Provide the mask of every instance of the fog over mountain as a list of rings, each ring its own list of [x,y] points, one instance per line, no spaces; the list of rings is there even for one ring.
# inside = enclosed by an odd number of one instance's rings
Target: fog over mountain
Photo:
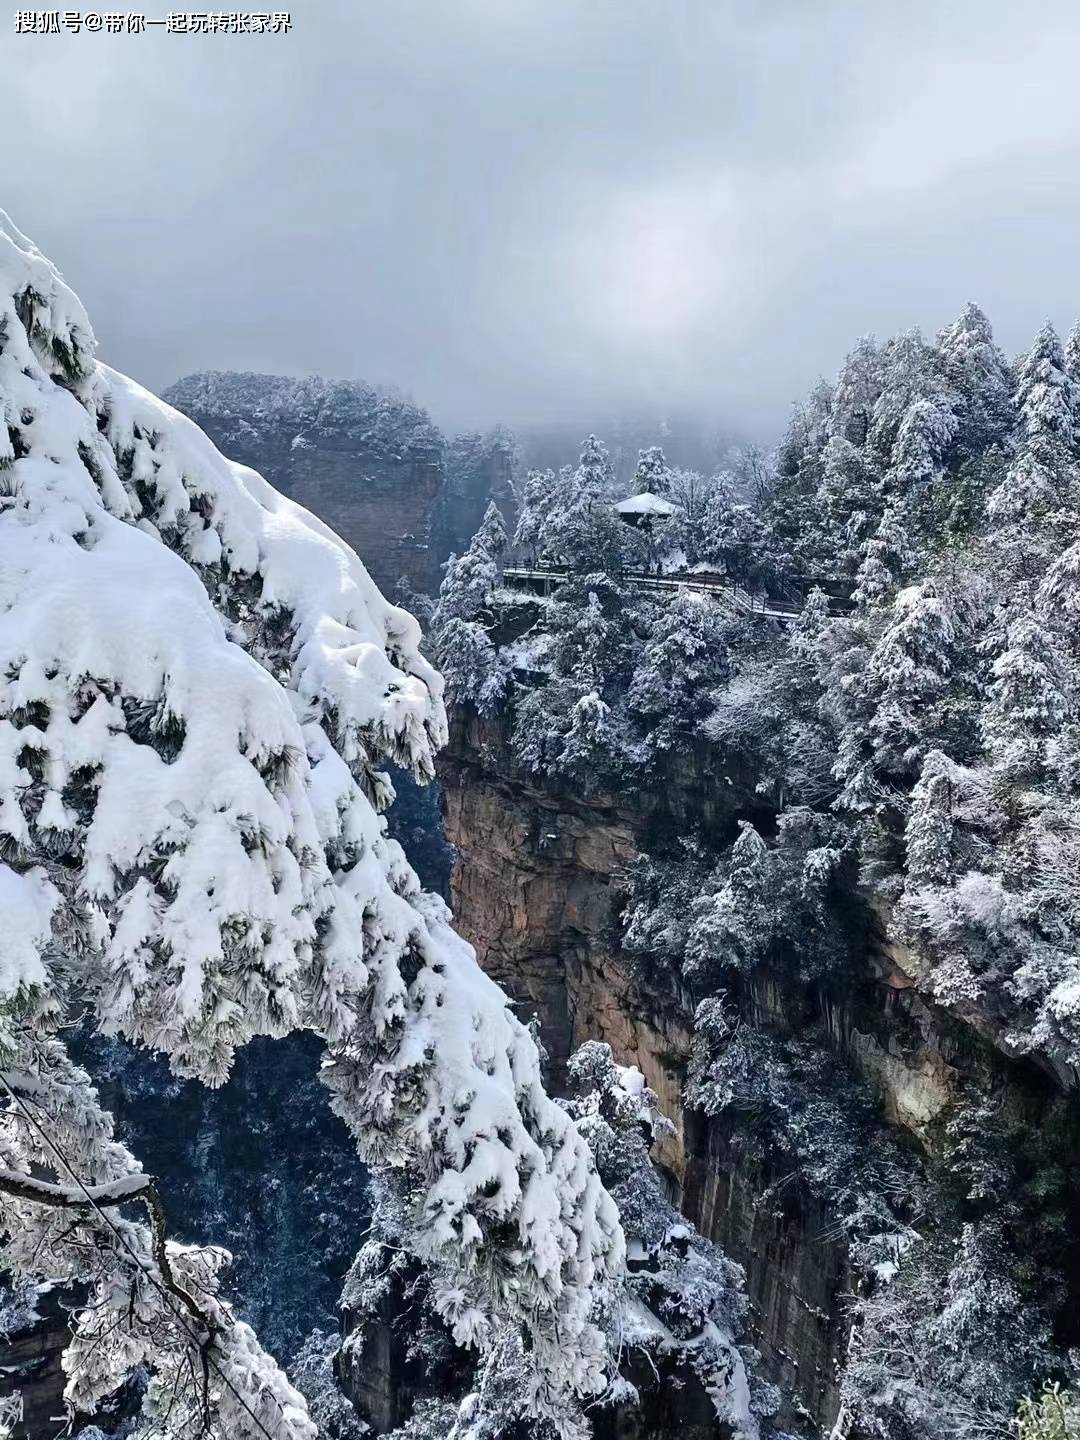
[[[449,428],[502,421],[519,426],[693,407],[718,425],[770,439],[792,400],[839,363],[853,335],[917,324],[936,332],[972,297],[989,312],[1007,351],[1025,347],[1046,315],[1065,328],[1080,307],[1076,276],[1078,108],[1075,88],[1080,38],[1067,0],[1049,0],[1037,17],[998,0],[893,7],[688,0],[399,0],[391,5],[322,0],[295,12],[290,35],[7,36],[0,64],[0,122],[22,138],[5,165],[5,204],[85,296],[109,360],[160,388],[184,373],[210,367],[357,377],[400,384]]]

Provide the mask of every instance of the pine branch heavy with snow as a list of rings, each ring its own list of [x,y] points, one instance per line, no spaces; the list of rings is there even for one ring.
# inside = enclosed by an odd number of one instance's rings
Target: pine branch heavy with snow
[[[602,1344],[589,1323],[593,1287],[622,1263],[619,1221],[574,1124],[543,1092],[535,1043],[451,927],[445,906],[422,890],[379,813],[394,793],[381,764],[391,760],[427,780],[446,730],[441,680],[420,654],[417,622],[384,600],[352,552],[332,532],[249,470],[226,461],[190,421],[94,359],[94,338],[82,307],[52,266],[5,218],[0,226],[0,584],[5,611],[0,647],[0,1062],[13,1099],[0,1116],[0,1169],[98,1185],[138,1172],[57,1036],[74,1007],[89,1007],[103,1029],[165,1053],[176,1073],[222,1084],[236,1049],[252,1037],[310,1028],[328,1042],[323,1078],[368,1163],[406,1168],[416,1181],[416,1242],[453,1272],[477,1304],[527,1321],[542,1384],[586,1393],[600,1385]],[[104,1224],[92,1209],[65,1233],[54,1209],[23,1196],[6,1198],[1,1217],[8,1264],[30,1273],[45,1253],[50,1274],[102,1292],[108,1305],[80,1315],[67,1359],[71,1403],[86,1409],[144,1359],[177,1394],[166,1433],[191,1434],[209,1406],[223,1434],[306,1438],[315,1432],[299,1397],[246,1330],[227,1315],[185,1340],[146,1277],[162,1278],[147,1226],[127,1219],[87,1272],[82,1230]],[[177,1253],[175,1263],[203,1313],[216,1315],[220,1252]],[[74,1178],[42,1138],[61,1136]],[[223,1371],[259,1421],[238,1408]]]

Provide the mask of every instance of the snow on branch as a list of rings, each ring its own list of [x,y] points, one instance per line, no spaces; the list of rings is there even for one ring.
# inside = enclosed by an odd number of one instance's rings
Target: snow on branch
[[[311,1028],[328,1042],[325,1079],[365,1158],[415,1175],[417,1244],[452,1268],[477,1301],[525,1319],[548,1382],[586,1393],[599,1387],[601,1343],[589,1320],[593,1287],[623,1263],[617,1215],[576,1126],[543,1092],[537,1049],[436,898],[425,895],[379,812],[394,793],[379,765],[387,758],[428,779],[446,731],[441,679],[420,655],[417,622],[382,598],[355,554],[326,527],[247,468],[228,462],[190,421],[93,359],[94,338],[81,306],[53,268],[6,219],[0,219],[0,783],[0,915],[9,924],[0,966],[0,1061],[30,1033],[48,1045],[72,994],[91,1003],[100,1027],[166,1054],[175,1072],[222,1084],[237,1047],[254,1037]]]
[[[61,1208],[94,1207],[103,1208],[125,1204],[141,1197],[151,1186],[150,1177],[138,1174],[123,1177],[117,1181],[84,1187],[56,1184],[8,1169],[0,1169],[0,1190],[19,1198]]]

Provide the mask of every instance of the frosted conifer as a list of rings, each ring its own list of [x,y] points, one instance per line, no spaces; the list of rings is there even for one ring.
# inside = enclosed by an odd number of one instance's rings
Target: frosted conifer
[[[324,1078],[366,1161],[413,1175],[412,1244],[447,1267],[478,1307],[518,1315],[530,1330],[537,1386],[584,1394],[602,1385],[602,1340],[591,1324],[592,1286],[621,1263],[621,1230],[584,1141],[542,1089],[536,1045],[450,924],[444,903],[423,891],[377,810],[393,796],[382,765],[389,760],[428,780],[446,731],[441,679],[420,654],[417,622],[382,598],[352,551],[325,526],[245,467],[228,462],[190,421],[94,359],[94,338],[82,307],[47,260],[4,217],[0,224],[0,583],[6,606],[0,652],[0,1057],[15,1100],[0,1113],[0,1217],[7,1261],[18,1274],[46,1274],[87,1294],[65,1359],[70,1403],[87,1410],[142,1363],[153,1373],[146,1405],[170,1438],[205,1433],[208,1415],[229,1436],[312,1440],[304,1403],[218,1293],[224,1253],[174,1245],[161,1230],[147,1176],[116,1140],[87,1079],[67,1057],[61,1032],[73,1006],[90,1007],[100,1027],[162,1052],[178,1074],[222,1084],[237,1048],[253,1037],[309,1028],[327,1042]],[[31,1105],[43,1130],[24,1123]]]

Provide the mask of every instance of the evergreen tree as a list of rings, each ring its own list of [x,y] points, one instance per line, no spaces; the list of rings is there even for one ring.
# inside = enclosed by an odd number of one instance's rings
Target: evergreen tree
[[[1080,540],[1074,540],[1054,561],[1040,585],[1036,596],[1038,613],[1043,623],[1057,635],[1065,653],[1071,656],[1074,684],[1080,677]]]
[[[1072,388],[1080,383],[1080,321],[1076,321],[1072,326],[1066,339],[1064,349],[1065,369]]]
[[[833,394],[833,388],[823,380],[811,393],[806,402],[795,407],[778,452],[772,487],[763,515],[768,532],[770,552],[777,569],[800,571],[813,569],[821,559],[819,549],[822,526],[818,514],[818,496],[823,471],[825,447],[829,439]]]
[[[508,538],[505,522],[501,511],[494,501],[489,501],[479,530],[474,538],[475,543],[484,548],[497,562],[501,560],[507,548]]]
[[[484,626],[478,622],[455,616],[438,628],[434,638],[434,655],[445,680],[445,699],[453,709],[470,704],[481,716],[494,715],[504,702],[510,682],[510,674],[504,659],[497,650]]]
[[[1074,440],[1080,449],[1080,320],[1071,327],[1064,348],[1065,371],[1069,381],[1073,413],[1073,430]]]
[[[221,1295],[224,1251],[170,1242],[152,1180],[112,1134],[111,1121],[64,1046],[73,1011],[89,1007],[98,1026],[165,1054],[177,1075],[223,1084],[236,1049],[253,1037],[310,1029],[326,1043],[321,1076],[367,1163],[410,1177],[408,1244],[446,1269],[475,1310],[525,1324],[537,1387],[571,1396],[604,1387],[605,1342],[590,1320],[596,1282],[619,1271],[622,1247],[617,1217],[580,1135],[542,1090],[538,1050],[433,895],[426,895],[376,810],[393,796],[381,764],[392,761],[426,781],[446,732],[441,679],[420,654],[417,622],[384,601],[355,556],[332,532],[244,467],[229,464],[192,423],[93,359],[94,337],[80,303],[35,248],[0,216],[0,461],[9,491],[0,521],[0,563],[7,606],[0,641],[0,805],[0,1060],[8,1092],[0,1113],[0,1230],[6,1267],[18,1276],[47,1277],[82,1295],[64,1360],[73,1407],[90,1412],[138,1367],[149,1373],[144,1422],[171,1440],[218,1432],[242,1440],[314,1440],[306,1405]]]
[[[695,907],[694,921],[687,952],[686,977],[693,982],[708,982],[718,969],[749,970],[755,967],[763,956],[769,938],[768,911],[772,895],[772,869],[769,850],[761,836],[751,823],[741,820],[739,835],[724,864],[722,882],[715,891],[701,896]]]
[[[555,628],[551,651],[556,674],[571,681],[580,695],[603,688],[614,678],[621,661],[621,638],[618,616],[608,614],[600,600],[600,589],[590,589],[583,610],[573,606],[569,598],[563,601],[565,623]],[[610,607],[613,591],[605,591],[605,599]]]
[[[942,371],[941,358],[935,348],[929,345],[918,330],[911,330],[892,337],[881,349],[881,385],[865,447],[870,463],[883,474],[895,461],[894,447],[908,411],[916,402],[926,400],[937,406],[945,405],[948,389]]]
[[[734,640],[732,619],[711,598],[690,593],[676,595],[669,604],[659,608],[635,669],[628,694],[629,713],[644,730],[649,751],[662,752],[688,742],[710,708],[713,693],[730,675],[729,653]]]
[[[451,555],[444,568],[445,573],[431,621],[432,652],[446,682],[446,700],[452,705],[472,704],[481,715],[493,714],[505,697],[510,678],[505,660],[498,654],[487,630],[494,618],[493,609],[494,594],[499,581],[500,563],[507,546],[507,536],[502,514],[492,501],[467,552],[459,559]]]
[[[668,497],[677,508],[676,514],[667,522],[664,531],[664,542],[669,551],[682,550],[688,564],[693,566],[704,558],[707,512],[714,490],[723,482],[720,476],[706,477],[692,470],[675,469],[670,472],[670,488]]]
[[[926,510],[929,492],[942,484],[945,473],[946,454],[958,427],[949,395],[943,391],[935,391],[931,397],[914,400],[905,411],[893,447],[891,464],[885,476],[885,491],[889,497],[904,497],[915,514],[918,506]]]
[[[617,743],[617,732],[610,719],[611,711],[595,689],[579,697],[571,708],[568,725],[561,739],[561,745],[552,768],[562,774],[587,780],[597,772],[597,756],[614,751]]]
[[[570,1097],[562,1103],[588,1143],[605,1186],[617,1198],[635,1258],[633,1266],[603,1296],[595,1312],[607,1343],[612,1384],[585,1412],[558,1395],[534,1396],[527,1337],[520,1326],[504,1323],[496,1327],[463,1304],[449,1277],[435,1266],[418,1267],[403,1244],[407,1236],[399,1197],[380,1183],[373,1187],[373,1230],[345,1284],[350,1329],[340,1359],[352,1372],[363,1369],[367,1344],[383,1342],[387,1328],[405,1354],[408,1385],[417,1400],[411,1419],[391,1434],[391,1440],[439,1440],[462,1430],[475,1440],[549,1440],[558,1435],[580,1440],[645,1416],[658,1405],[686,1404],[688,1390],[715,1418],[715,1426],[743,1440],[760,1440],[762,1418],[776,1409],[778,1394],[755,1374],[759,1355],[746,1343],[747,1309],[743,1272],[694,1231],[667,1198],[650,1151],[675,1133],[640,1071],[616,1063],[609,1045],[592,1040],[573,1053],[567,1065]],[[354,1440],[332,1426],[340,1412],[328,1404],[331,1440]]]
[[[1016,455],[1005,477],[988,499],[988,514],[993,528],[992,539],[1001,565],[1024,599],[1055,554],[1075,536],[1078,486],[1073,459],[1074,439],[1071,386],[1066,372],[1064,352],[1054,329],[1047,323],[1020,365],[1016,404],[1019,420]]]
[[[868,728],[876,771],[889,785],[900,787],[911,784],[921,770],[923,757],[942,734],[942,704],[951,679],[956,624],[947,590],[939,581],[927,580],[906,588],[897,595],[886,628],[871,655],[867,673],[868,690],[875,709]]]
[[[860,607],[873,607],[892,595],[911,570],[914,561],[901,505],[894,502],[887,507],[873,535],[862,544],[862,556],[856,576],[853,598]]]
[[[559,472],[549,469],[529,471],[524,483],[518,517],[513,540],[514,547],[525,550],[536,561],[543,553],[545,533],[551,516],[559,502],[560,496],[569,486],[570,469],[566,468]]]
[[[699,557],[708,564],[732,576],[743,583],[751,583],[761,575],[767,564],[768,538],[763,522],[751,507],[737,500],[729,477],[721,475],[715,478],[702,517],[698,547]]]
[[[816,676],[816,664],[815,659],[821,635],[829,621],[829,608],[828,595],[819,587],[814,587],[809,593],[800,613],[791,627],[789,634],[791,648],[794,654],[803,664],[812,666]]]
[[[444,579],[440,587],[438,603],[433,614],[432,625],[436,633],[452,619],[475,621],[485,617],[489,618],[492,599],[500,578],[500,564],[507,546],[507,535],[501,511],[490,501],[481,526],[474,536],[467,551],[460,559],[451,555],[444,567]]]
[[[778,1392],[758,1380],[754,1370],[759,1357],[745,1342],[747,1314],[742,1271],[693,1230],[667,1199],[649,1153],[654,1145],[674,1132],[639,1069],[616,1065],[609,1045],[589,1041],[569,1058],[568,1077],[572,1098],[565,1103],[591,1144],[600,1174],[619,1205],[630,1240],[640,1258],[627,1280],[628,1297],[640,1315],[660,1321],[656,1331],[622,1316],[613,1339],[620,1350],[646,1349],[654,1385],[680,1393],[694,1376],[712,1398],[718,1424],[749,1440],[759,1434],[759,1416],[770,1414],[778,1404]]]
[[[862,336],[847,355],[836,381],[829,419],[829,435],[832,440],[839,440],[860,450],[866,443],[877,402],[883,387],[882,359],[876,342],[872,336]]]
[[[607,451],[594,435],[590,435],[584,443],[578,467],[572,471],[561,471],[554,488],[552,500],[541,527],[540,542],[544,552],[563,561],[572,570],[579,573],[599,571],[615,574],[622,570],[628,530],[618,519],[614,511],[614,477]]]
[[[1047,745],[1070,715],[1064,668],[1050,633],[1030,614],[1010,621],[1007,628],[1004,647],[993,662],[988,701],[983,714],[983,740],[997,768],[1008,777],[1020,780],[1040,778],[1045,768]]]
[[[526,692],[515,708],[512,744],[517,759],[529,770],[558,774],[571,772],[583,781],[597,783],[618,773],[628,750],[623,721],[626,689],[633,670],[633,657],[638,643],[629,619],[634,609],[626,592],[605,575],[587,575],[564,586],[546,614],[548,684]],[[573,730],[573,744],[567,749],[571,726]]]
[[[955,439],[958,466],[1005,439],[1013,426],[1012,379],[1005,357],[994,342],[989,320],[978,306],[968,303],[957,320],[940,334],[938,343],[944,362],[944,372],[952,392],[957,425]]]
[[[665,497],[670,492],[672,481],[671,472],[666,462],[663,451],[660,447],[653,447],[640,451],[633,482],[634,494],[651,494]]]
[[[906,866],[909,877],[917,883],[946,884],[954,877],[955,865],[952,802],[954,765],[940,750],[932,750],[926,756],[920,777],[912,792],[911,810],[906,830]]]
[[[850,574],[858,565],[864,545],[880,520],[882,504],[881,481],[870,466],[862,449],[843,436],[833,436],[825,450],[821,481],[818,491],[823,532],[821,548],[830,558],[830,567],[840,574]]]
[[[1068,444],[1071,440],[1073,427],[1071,382],[1068,375],[1064,350],[1053,326],[1047,321],[1020,364],[1016,395],[1016,405],[1025,437],[1029,441],[1051,439]]]

